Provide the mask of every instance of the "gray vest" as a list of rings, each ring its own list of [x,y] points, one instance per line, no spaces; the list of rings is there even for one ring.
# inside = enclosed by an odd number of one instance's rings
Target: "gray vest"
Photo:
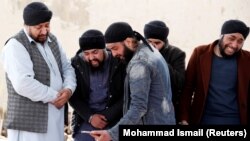
[[[47,133],[48,113],[48,103],[38,102],[34,102],[29,99],[18,94],[14,89],[12,84],[7,75],[6,76],[8,95],[7,114],[7,118],[5,121],[5,126],[9,129],[19,130],[32,132],[43,133]],[[48,66],[38,49],[34,42],[30,43],[28,39],[23,30],[21,30],[18,34],[13,37],[23,45],[27,50],[33,63],[33,69],[35,74],[34,78],[40,82],[45,85],[50,86],[50,71]],[[48,44],[57,62],[60,71],[62,76],[62,66],[61,57],[59,49],[57,42],[56,37],[51,34],[48,36],[52,40]]]

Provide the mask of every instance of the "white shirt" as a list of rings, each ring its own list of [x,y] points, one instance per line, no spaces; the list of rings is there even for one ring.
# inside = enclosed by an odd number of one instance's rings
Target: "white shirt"
[[[16,92],[21,95],[30,99],[35,102],[38,101],[42,101],[43,103],[47,103],[52,101],[56,99],[59,90],[65,88],[69,88],[73,92],[74,92],[76,85],[75,73],[60,44],[59,43],[59,48],[61,55],[62,69],[63,75],[63,79],[62,79],[56,60],[53,55],[51,50],[48,45],[49,39],[43,45],[36,42],[37,47],[48,65],[50,72],[50,86],[46,86],[35,79],[34,78],[33,64],[30,58],[30,56],[25,47],[19,42],[15,39],[12,38],[4,47],[1,55],[1,59],[3,63],[3,67],[9,78]],[[64,141],[64,108],[58,109],[53,105],[49,103],[48,114],[48,128],[47,133],[44,134],[31,132],[21,131],[9,129],[8,132],[8,140],[11,141]],[[35,40],[28,36],[30,42]],[[26,31],[24,30],[26,35],[28,35]]]

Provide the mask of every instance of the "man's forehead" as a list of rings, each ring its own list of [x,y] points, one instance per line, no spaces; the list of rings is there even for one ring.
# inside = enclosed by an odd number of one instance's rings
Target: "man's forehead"
[[[90,50],[85,50],[82,52],[86,53],[90,53],[103,50],[104,49],[88,49]]]
[[[225,37],[231,37],[242,38],[243,41],[244,39],[244,38],[242,34],[240,33],[231,33],[227,34],[224,34]]]
[[[106,47],[110,49],[121,45],[121,42],[116,42],[114,43],[108,43],[107,42]]]

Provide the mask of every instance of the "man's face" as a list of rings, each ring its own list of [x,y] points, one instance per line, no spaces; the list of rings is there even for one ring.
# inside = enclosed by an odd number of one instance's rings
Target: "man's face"
[[[107,48],[111,50],[113,56],[117,58],[119,58],[123,60],[125,59],[125,46],[123,42],[118,42],[114,43],[110,43],[106,44]]]
[[[128,61],[132,58],[133,54],[136,51],[134,50],[129,48],[125,43],[126,40],[125,40],[121,42],[111,43],[106,44],[107,48],[111,50],[113,56],[117,58],[120,58],[122,60]]]
[[[101,66],[102,65],[105,58],[105,56],[104,49],[89,49],[91,50],[87,50],[83,51],[84,60],[88,62],[91,66],[93,68],[97,68]]]
[[[238,33],[233,33],[229,34],[224,34],[220,40],[219,45],[221,55],[225,57],[229,57],[234,55],[243,47],[244,41],[244,36],[243,38],[242,34]]]
[[[135,51],[137,48],[139,44],[139,42],[136,38],[132,37],[128,37],[124,42],[126,46],[132,50],[133,51]]]
[[[160,50],[164,47],[165,43],[161,40],[152,38],[148,38],[147,41],[151,44],[157,49]]]
[[[45,23],[41,23],[37,25],[32,26],[28,26],[28,33],[36,42],[43,43],[47,40],[48,35],[50,31],[50,22],[43,22]]]

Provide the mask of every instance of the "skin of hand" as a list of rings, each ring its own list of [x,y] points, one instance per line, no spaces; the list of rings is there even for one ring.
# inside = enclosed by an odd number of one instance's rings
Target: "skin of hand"
[[[57,93],[57,97],[52,103],[53,105],[59,109],[61,109],[69,99],[72,94],[71,90],[67,88],[60,90],[58,94]]]
[[[111,141],[112,139],[110,135],[107,130],[94,130],[90,132],[90,135],[97,141]]]
[[[102,129],[106,127],[108,123],[106,117],[103,115],[99,114],[95,114],[93,115],[92,116],[92,117],[90,121],[90,124],[94,127],[100,129]]]
[[[181,120],[183,121],[179,122],[180,125],[189,125],[189,123],[185,120]]]

